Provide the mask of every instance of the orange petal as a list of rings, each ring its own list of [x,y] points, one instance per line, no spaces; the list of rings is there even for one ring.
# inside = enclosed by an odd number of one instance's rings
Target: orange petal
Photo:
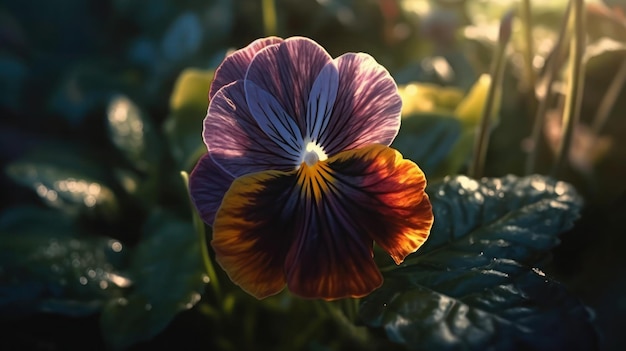
[[[373,145],[360,149],[342,152],[324,162],[320,162],[310,167],[305,164],[301,166],[298,176],[302,197],[307,205],[303,209],[307,216],[296,221],[297,228],[295,241],[288,254],[285,268],[289,290],[301,296],[331,299],[346,297],[358,297],[367,295],[382,283],[382,278],[372,258],[372,241],[374,240],[393,257],[396,263],[401,263],[407,255],[417,250],[427,238],[433,223],[433,215],[428,197],[424,190],[426,183],[423,172],[411,161],[403,159],[400,153],[384,145]]]
[[[428,196],[425,192],[426,180],[424,174],[416,164],[409,160],[403,159],[402,155],[394,149],[376,144],[364,148],[343,152],[328,160],[330,166],[335,172],[339,184],[349,185],[340,190],[353,205],[353,215],[358,216],[360,224],[369,237],[390,254],[397,264],[401,263],[407,255],[416,251],[427,239],[434,220],[432,209]]]
[[[287,284],[292,292],[302,297],[330,299],[365,296],[382,284],[382,277],[372,257],[373,239],[399,263],[409,254],[417,250],[427,238],[433,219],[430,203],[424,191],[425,176],[413,162],[403,159],[397,151],[382,145],[373,145],[362,149],[344,152],[310,166],[305,163],[295,172],[270,171],[253,174],[236,179],[228,191],[216,216],[212,245],[216,252],[216,258],[234,282],[259,299],[277,293]]]
[[[290,196],[289,192],[276,193],[276,189],[290,189],[294,182],[293,174],[277,171],[267,171],[244,176],[236,179],[226,194],[216,217],[213,228],[213,238],[211,242],[216,254],[216,260],[227,273],[232,281],[250,294],[260,299],[280,292],[285,286],[283,267],[286,253],[292,241],[293,231],[290,224],[292,212],[284,214],[280,205]]]

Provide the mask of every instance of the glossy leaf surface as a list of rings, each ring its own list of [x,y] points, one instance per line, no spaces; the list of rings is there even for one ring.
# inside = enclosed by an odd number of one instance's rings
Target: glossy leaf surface
[[[0,217],[0,292],[0,313],[5,317],[22,316],[38,312],[45,312],[76,316],[80,316],[97,312],[107,299],[121,295],[121,287],[127,287],[130,281],[118,272],[116,265],[122,258],[125,252],[121,243],[115,239],[82,237],[77,235],[77,230],[72,223],[55,211],[29,207],[15,207],[4,212]]]
[[[467,350],[501,349],[514,350],[595,349],[598,341],[592,322],[593,316],[583,304],[567,292],[563,286],[547,277],[536,266],[559,241],[557,235],[569,228],[577,217],[582,202],[571,186],[539,176],[519,178],[513,176],[477,181],[460,176],[447,179],[429,188],[435,215],[435,224],[428,242],[402,266],[386,272],[383,286],[365,299],[361,306],[360,316],[368,326],[383,328],[392,341],[404,344],[410,349]]]
[[[204,275],[201,253],[192,224],[163,213],[155,213],[147,222],[144,229],[144,238],[133,254],[128,273],[134,287],[127,295],[110,301],[103,309],[100,321],[102,332],[110,346],[114,348],[125,348],[133,344],[153,337],[167,326],[177,313],[192,308],[200,299],[208,278]]]
[[[119,213],[118,201],[108,181],[104,166],[96,164],[87,157],[93,157],[75,150],[72,145],[50,144],[37,148],[17,161],[10,164],[5,168],[6,174],[15,182],[32,189],[41,199],[47,205],[61,210],[65,213],[73,216],[81,213],[98,214],[109,220],[116,218]]]

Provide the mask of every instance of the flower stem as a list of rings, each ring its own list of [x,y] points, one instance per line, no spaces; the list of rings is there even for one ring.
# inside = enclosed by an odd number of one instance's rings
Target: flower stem
[[[592,129],[594,135],[598,136],[606,124],[611,111],[619,95],[626,80],[626,59],[620,65],[616,73],[600,103],[593,120]]]
[[[545,76],[535,88],[539,102],[534,121],[530,142],[532,148],[526,160],[525,171],[527,175],[534,173],[538,156],[540,139],[545,122],[545,117],[551,100],[553,84],[557,76],[558,68],[563,60],[562,47],[568,35],[568,20],[571,9],[571,2],[569,2],[561,26],[558,37],[552,52],[552,56],[547,64]]]
[[[194,227],[199,238],[199,244],[203,261],[209,280],[211,286],[218,301],[221,301],[221,291],[219,282],[217,278],[217,275],[208,251],[208,245],[206,235],[205,226],[191,202],[191,198],[189,197],[190,205],[192,212],[192,218]],[[189,196],[189,176],[187,172],[181,171],[180,173],[186,188]]]
[[[372,348],[366,327],[359,327],[354,324],[358,310],[358,299],[345,299],[338,301],[332,301],[316,300],[318,309],[321,315],[325,315],[335,322],[340,327],[344,330],[351,341],[357,343],[361,350],[367,350]]]
[[[474,147],[473,159],[468,172],[470,177],[475,178],[482,178],[491,128],[491,122],[495,113],[495,106],[498,105],[497,100],[498,89],[502,89],[502,81],[506,59],[505,58],[505,51],[511,35],[511,25],[513,12],[509,11],[503,18],[501,22],[499,39],[496,48],[496,52],[492,62],[491,73],[491,82],[488,90]]]
[[[570,150],[574,128],[578,122],[580,115],[584,82],[584,64],[583,57],[585,49],[585,25],[584,0],[572,0],[572,9],[571,14],[570,27],[573,31],[570,47],[569,81],[568,88],[563,115],[561,139],[551,174],[551,176],[556,177],[566,160]]]
[[[533,59],[534,55],[532,35],[532,17],[530,0],[522,0],[520,6],[520,17],[522,24],[523,31],[522,31],[524,43],[524,48],[523,52],[524,56],[524,65],[526,73],[527,83],[531,99],[534,105],[534,101],[535,74],[533,66]]]
[[[275,0],[262,0],[262,12],[263,18],[264,32],[265,36],[277,35],[277,20],[276,11]]]

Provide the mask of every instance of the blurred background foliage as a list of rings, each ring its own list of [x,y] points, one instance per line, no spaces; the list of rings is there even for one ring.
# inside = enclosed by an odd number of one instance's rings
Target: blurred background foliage
[[[312,37],[334,56],[351,51],[364,51],[375,57],[395,77],[404,100],[403,125],[394,146],[421,165],[432,184],[446,176],[466,173],[476,131],[490,79],[488,75],[503,13],[511,9],[522,9],[525,2],[486,0],[67,0],[62,1],[4,0],[0,4],[0,278],[0,348],[45,350],[176,347],[189,343],[210,349],[345,349],[350,343],[325,319],[303,320],[320,307],[282,294],[259,303],[230,285],[222,272],[216,272],[221,286],[212,285],[203,265],[203,256],[180,171],[190,171],[204,150],[201,135],[212,72],[227,53],[265,35]],[[626,243],[626,118],[626,90],[620,89],[626,77],[626,30],[623,0],[586,2],[587,38],[581,118],[575,129],[567,164],[556,177],[572,184],[584,199],[581,218],[561,239],[545,269],[594,310],[604,350],[621,349],[626,343],[618,322],[626,317],[626,256],[621,254]],[[531,1],[530,41],[525,40],[523,22],[517,16],[506,52],[506,63],[484,176],[527,175],[526,159],[534,151],[537,159],[531,173],[549,174],[560,137],[567,60],[556,47],[568,2],[564,1]],[[530,139],[538,105],[549,100],[538,144]],[[555,62],[555,80],[549,81],[550,62]],[[380,347],[392,349],[399,345],[383,343]]]

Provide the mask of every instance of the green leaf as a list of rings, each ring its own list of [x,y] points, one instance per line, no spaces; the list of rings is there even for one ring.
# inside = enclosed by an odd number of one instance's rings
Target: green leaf
[[[452,112],[463,99],[464,91],[456,87],[442,86],[432,83],[416,82],[398,86],[398,91],[402,100],[402,117],[409,117],[414,114],[425,113],[441,113]]]
[[[431,185],[427,190],[432,200],[435,224],[426,245],[408,258],[402,266],[385,272],[385,281],[382,287],[364,299],[359,315],[368,327],[382,327],[391,341],[405,344],[409,349],[466,350],[500,349],[518,350],[595,349],[598,341],[592,322],[592,313],[561,285],[549,279],[536,266],[559,241],[556,235],[569,228],[578,216],[581,205],[580,198],[570,185],[539,176],[520,178],[512,176],[476,181],[463,176],[445,178],[443,182]]]
[[[184,170],[190,171],[192,167],[201,154],[207,151],[203,143],[202,138],[203,121],[206,116],[208,104],[208,93],[214,72],[210,70],[202,70],[191,68],[185,70],[179,75],[170,98],[170,114],[164,125],[164,131],[171,145],[171,151],[179,166]]]
[[[474,129],[480,122],[485,106],[490,85],[491,85],[491,76],[487,74],[482,74],[476,81],[462,101],[457,106],[454,113],[463,123],[465,128]],[[498,111],[500,110],[502,92],[499,89],[496,93],[493,111]],[[498,121],[498,117],[497,112],[493,116],[492,125],[495,125]]]
[[[46,209],[33,206],[20,206],[18,207],[12,207],[4,211],[0,216],[0,230],[4,233],[27,233],[31,234],[52,233],[63,236],[72,237],[76,235],[76,229],[71,218],[61,215],[57,211],[50,209]]]
[[[115,264],[124,255],[122,244],[116,240],[105,238],[79,238],[72,223],[55,211],[30,207],[20,207],[7,210],[0,217],[0,297],[0,314],[5,318],[18,317],[37,312],[48,312],[76,316],[80,316],[97,312],[106,301],[120,294],[120,288],[128,285],[128,280],[118,273]]]
[[[431,199],[436,220],[428,240],[420,250],[420,254],[448,245],[463,238],[469,239],[474,230],[485,230],[488,225],[496,226],[500,223],[508,225],[515,224],[521,229],[536,234],[526,238],[526,245],[536,244],[538,234],[542,234],[547,241],[540,249],[545,252],[558,244],[557,235],[571,227],[574,220],[578,218],[581,205],[581,199],[572,186],[564,182],[541,176],[518,177],[510,175],[502,178],[487,178],[477,181],[464,176],[448,177],[441,182],[433,184],[427,189]],[[519,224],[513,221],[519,219]]]
[[[110,138],[114,145],[123,153],[127,160],[131,162],[135,168],[143,172],[154,171],[158,164],[160,155],[159,150],[159,141],[151,122],[129,98],[125,96],[120,95],[113,98],[109,103],[107,111],[107,115],[108,127]]]
[[[119,214],[118,202],[111,188],[101,180],[105,177],[100,166],[96,165],[80,156],[72,154],[63,147],[51,147],[47,150],[37,150],[18,161],[9,164],[5,170],[7,175],[17,183],[31,188],[47,205],[63,210],[66,214],[75,215],[82,213],[96,213],[110,220],[114,219]]]
[[[178,312],[192,308],[199,301],[205,285],[208,279],[204,273],[202,259],[197,237],[191,223],[185,222],[163,213],[155,213],[148,221],[144,229],[144,238],[133,255],[128,274],[133,282],[133,290],[126,296],[111,300],[103,309],[100,321],[103,335],[112,348],[125,348],[137,342],[152,338],[166,327]]]
[[[431,114],[414,114],[403,119],[399,133],[391,146],[397,149],[407,158],[412,160],[417,163],[424,172],[430,177],[443,176],[442,166],[461,134],[461,123],[454,116]]]

